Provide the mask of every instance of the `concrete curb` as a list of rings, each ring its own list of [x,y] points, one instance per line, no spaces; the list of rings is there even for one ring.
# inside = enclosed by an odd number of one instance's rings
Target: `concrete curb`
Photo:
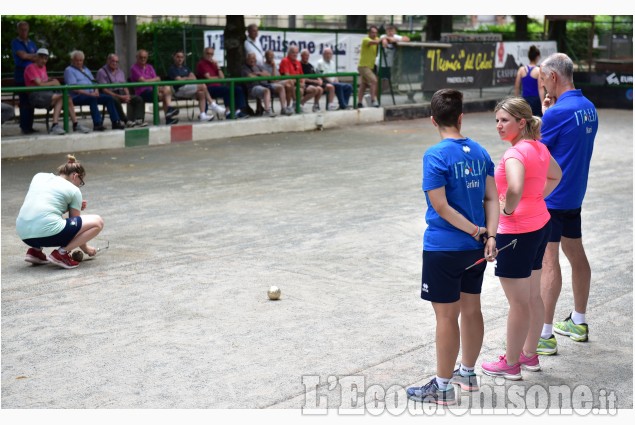
[[[6,138],[2,140],[1,158],[16,158],[39,155],[122,148],[149,145],[161,145],[181,142],[222,139],[252,135],[317,130],[322,120],[322,129],[379,122],[384,121],[384,108],[365,108],[363,109],[332,112],[325,112],[302,114],[287,117],[265,118],[254,118],[238,120],[226,120],[208,123],[190,123],[179,125],[128,129],[126,130],[63,136],[45,135],[20,138]]]

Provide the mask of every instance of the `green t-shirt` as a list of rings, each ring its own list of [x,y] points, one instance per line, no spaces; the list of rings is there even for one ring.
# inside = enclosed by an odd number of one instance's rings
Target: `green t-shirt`
[[[378,44],[370,44],[370,41],[374,41],[370,37],[366,37],[362,40],[360,57],[359,64],[360,67],[367,67],[372,69],[375,63],[375,59],[377,55],[378,48]]]
[[[16,230],[21,239],[41,238],[55,235],[59,233],[65,228],[66,224],[63,214],[73,208],[81,211],[82,197],[81,191],[73,184],[62,177],[51,173],[38,173],[33,178],[23,204],[16,220]]]

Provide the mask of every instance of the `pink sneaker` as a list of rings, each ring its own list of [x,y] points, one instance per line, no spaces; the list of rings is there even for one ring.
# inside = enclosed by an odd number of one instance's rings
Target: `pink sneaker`
[[[520,364],[520,362],[510,366],[507,364],[505,355],[501,355],[503,356],[499,356],[499,361],[493,362],[485,362],[481,365],[484,374],[491,376],[501,376],[506,379],[513,380],[518,380],[522,379]]]
[[[78,262],[74,261],[71,257],[69,252],[66,252],[66,254],[62,254],[56,249],[51,252],[48,257],[49,261],[61,267],[68,269],[76,268],[79,264]]]
[[[519,356],[519,362],[521,366],[530,371],[540,371],[541,367],[539,363],[539,359],[537,354],[535,354],[531,357],[527,358],[521,350],[520,358]]]
[[[47,257],[42,250],[40,250],[33,248],[29,248],[26,254],[25,261],[29,262],[30,263],[38,265],[41,264],[48,264],[49,262],[47,259]]]

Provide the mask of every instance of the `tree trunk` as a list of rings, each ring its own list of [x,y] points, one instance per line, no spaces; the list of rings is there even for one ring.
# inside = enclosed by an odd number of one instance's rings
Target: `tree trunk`
[[[136,62],[137,39],[136,38],[136,15],[113,15],[113,26],[115,45],[115,51],[110,53],[116,53],[119,57],[120,62],[119,66],[127,76],[129,68]]]
[[[241,77],[241,68],[245,60],[244,45],[246,38],[246,28],[244,19],[244,15],[226,15],[226,24],[224,32],[224,47],[226,55],[226,77]]]
[[[551,21],[549,26],[549,30],[548,39],[557,41],[557,46],[558,52],[567,52],[566,43],[566,20],[558,20],[556,21]]]
[[[452,19],[452,15],[427,15],[426,32],[426,41],[439,41],[441,38],[441,32],[452,32],[453,28]]]
[[[529,41],[528,28],[528,15],[516,15],[514,17],[516,29],[515,34],[517,41]]]
[[[349,30],[359,30],[365,33],[368,31],[367,24],[367,15],[346,15],[346,28]]]

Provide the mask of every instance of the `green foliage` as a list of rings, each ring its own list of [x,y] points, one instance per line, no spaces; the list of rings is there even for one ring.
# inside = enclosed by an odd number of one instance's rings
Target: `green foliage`
[[[111,20],[96,20],[83,16],[29,16],[3,15],[1,19],[2,31],[2,70],[13,70],[14,66],[13,55],[11,51],[11,41],[17,37],[17,23],[23,20],[29,22],[30,28],[29,38],[35,42],[38,47],[47,47],[51,54],[47,65],[50,74],[61,74],[70,61],[69,55],[72,50],[82,50],[86,55],[85,64],[92,70],[101,67],[105,61],[106,55],[114,50],[113,26]]]
[[[74,50],[82,50],[85,55],[85,64],[94,74],[104,63],[108,54],[114,52],[114,44],[113,23],[111,18],[97,20],[84,16],[3,15],[1,19],[2,41],[2,62],[3,76],[13,76],[14,62],[11,50],[11,41],[17,37],[17,23],[23,20],[29,22],[30,28],[29,38],[35,42],[38,47],[47,47],[51,53],[47,66],[50,75],[60,75],[70,63],[69,53]],[[174,51],[183,48],[184,38],[186,43],[186,50],[197,55],[189,58],[187,63],[192,67],[199,58],[203,49],[202,30],[196,29],[190,24],[174,20],[163,20],[159,22],[144,23],[137,25],[137,46],[149,50],[151,62],[159,75],[165,76],[172,60],[171,56]]]

